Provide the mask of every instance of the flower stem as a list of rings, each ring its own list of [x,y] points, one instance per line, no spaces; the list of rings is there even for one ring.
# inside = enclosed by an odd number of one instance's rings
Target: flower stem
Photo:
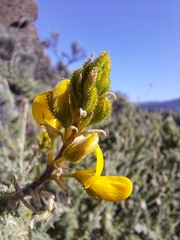
[[[64,146],[63,146],[56,157],[55,158],[51,163],[51,164],[47,166],[45,170],[41,175],[38,180],[36,179],[31,183],[26,184],[25,186],[18,191],[15,192],[8,196],[7,197],[7,203],[8,209],[15,210],[16,202],[18,202],[20,200],[24,199],[25,196],[31,195],[32,190],[34,190],[41,186],[45,182],[49,179],[55,169],[55,168],[54,164],[57,159],[61,157],[64,150]]]

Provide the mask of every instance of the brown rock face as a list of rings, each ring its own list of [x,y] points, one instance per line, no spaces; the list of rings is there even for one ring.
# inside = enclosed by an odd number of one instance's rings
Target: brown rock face
[[[26,26],[27,24],[32,23],[37,19],[38,11],[38,7],[35,1],[33,0],[0,0],[0,23],[7,27],[14,26],[22,28]]]
[[[36,63],[34,69],[34,73],[35,77],[42,78],[44,73],[48,70],[50,64],[48,55],[45,53],[43,45],[40,43],[36,28],[33,22],[37,19],[38,13],[38,7],[37,3],[33,0],[0,0],[0,26],[1,24],[0,39],[0,52],[2,52],[9,48],[10,54],[3,53],[0,57],[5,59],[9,61],[14,53],[23,52],[23,54],[30,54],[36,59]],[[15,38],[7,43],[7,37],[3,36],[9,36],[10,33],[11,37],[9,38]],[[10,49],[11,41],[13,45]]]

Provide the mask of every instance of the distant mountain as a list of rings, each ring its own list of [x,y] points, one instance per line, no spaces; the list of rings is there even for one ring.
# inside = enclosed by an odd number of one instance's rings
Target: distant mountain
[[[161,110],[159,109],[166,110],[170,110],[180,112],[180,98],[177,99],[169,101],[157,102],[145,102],[138,105],[139,108],[142,109],[146,109],[151,111],[154,110]]]

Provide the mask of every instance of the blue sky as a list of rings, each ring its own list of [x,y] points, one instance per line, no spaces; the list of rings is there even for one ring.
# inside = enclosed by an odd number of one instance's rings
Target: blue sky
[[[135,102],[150,101],[155,100],[159,101],[175,99],[180,97],[180,0],[36,0],[39,7],[39,15],[36,24],[39,36],[42,41],[49,37],[51,31],[60,31],[59,45],[65,52],[70,53],[70,44],[74,41],[79,41],[86,51],[87,59],[91,56],[93,51],[97,57],[102,50],[109,51],[112,60],[111,89],[116,92],[118,91],[128,96],[129,100]],[[69,66],[72,70],[82,66],[85,59]],[[54,64],[56,59],[51,53],[51,59]]]

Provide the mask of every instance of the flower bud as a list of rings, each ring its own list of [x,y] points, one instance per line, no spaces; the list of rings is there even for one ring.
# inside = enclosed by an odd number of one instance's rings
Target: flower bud
[[[97,74],[97,70],[96,67],[93,67],[89,74],[87,76],[84,82],[83,86],[83,90],[84,92],[88,92],[95,86]]]
[[[64,158],[71,163],[75,164],[79,162],[86,157],[89,153],[93,152],[97,145],[99,140],[97,133],[93,133],[95,134],[90,134],[85,138],[82,139],[82,137],[78,142],[77,140],[72,143],[64,150],[63,155]]]
[[[99,96],[100,96],[108,91],[110,87],[110,77],[109,79],[111,68],[111,60],[108,52],[102,51],[102,53],[94,60],[93,65],[97,70],[96,84],[98,95]]]
[[[56,85],[48,94],[47,97],[47,103],[52,114],[62,125],[65,128],[69,127],[71,125],[72,119],[70,109],[69,96],[69,92],[70,80],[66,80],[68,79],[64,80],[63,80]]]
[[[111,114],[112,108],[112,104],[111,100],[110,100],[106,97],[98,99],[96,106],[94,110],[94,112],[93,117],[92,117],[90,122],[89,125],[92,125],[97,124],[103,121]]]

